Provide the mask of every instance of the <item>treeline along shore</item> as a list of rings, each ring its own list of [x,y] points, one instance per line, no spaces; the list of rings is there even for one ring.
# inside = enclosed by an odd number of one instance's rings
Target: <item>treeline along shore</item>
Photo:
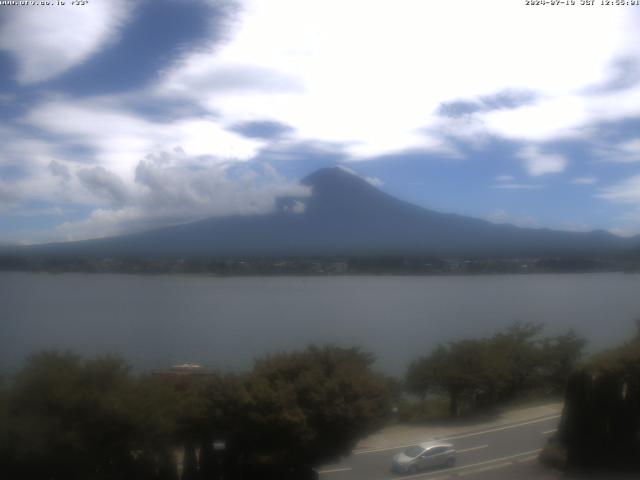
[[[154,274],[207,274],[224,276],[263,275],[348,275],[371,274],[420,275],[561,273],[604,272],[640,272],[640,259],[629,257],[585,257],[581,256],[563,257],[515,257],[511,258],[477,257],[455,257],[384,255],[360,256],[300,257],[89,257],[68,255],[62,256],[40,256],[0,253],[0,271],[109,273]]]

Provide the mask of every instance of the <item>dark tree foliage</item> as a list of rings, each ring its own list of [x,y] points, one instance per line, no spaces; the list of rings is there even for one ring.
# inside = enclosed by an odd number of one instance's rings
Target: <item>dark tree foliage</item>
[[[566,450],[568,466],[597,467],[619,467],[640,469],[640,322],[638,332],[631,341],[620,347],[594,357],[571,375],[566,392],[564,409],[559,431],[559,443]]]
[[[258,361],[253,371],[243,383],[239,409],[248,414],[238,423],[243,433],[241,437],[242,441],[254,455],[285,462],[314,465],[333,460],[349,453],[361,437],[380,427],[390,411],[390,394],[387,383],[384,378],[373,373],[371,369],[373,357],[355,348],[323,347],[310,347],[302,352],[269,356]]]
[[[18,376],[7,400],[7,417],[5,443],[0,448],[11,461],[8,470],[11,474],[8,478],[38,479],[43,478],[65,480],[103,478],[127,477],[131,471],[131,440],[134,426],[127,410],[127,390],[129,386],[128,368],[119,360],[111,358],[101,358],[85,362],[73,354],[43,353],[30,358],[26,366]]]
[[[494,354],[500,356],[505,363],[509,371],[507,381],[504,389],[501,393],[503,398],[512,398],[524,391],[531,389],[540,384],[540,370],[544,361],[544,357],[540,343],[540,335],[543,329],[543,325],[534,323],[522,323],[518,322],[510,326],[503,332],[497,333],[492,339],[491,346],[494,350]]]
[[[542,339],[541,350],[542,359],[540,368],[541,380],[544,385],[549,389],[550,393],[563,393],[567,384],[567,380],[581,358],[586,343],[585,339],[579,336],[572,330],[565,334],[554,337]]]
[[[581,356],[585,341],[572,331],[556,337],[540,337],[542,326],[528,323],[517,323],[489,338],[456,341],[440,345],[428,355],[411,363],[406,373],[405,384],[409,391],[423,398],[430,393],[444,392],[449,398],[451,416],[458,415],[463,405],[467,410],[493,406],[499,402],[509,400],[534,390],[550,393],[562,392],[569,374]]]
[[[450,402],[450,415],[458,415],[461,401],[487,402],[493,399],[507,379],[507,367],[502,358],[493,351],[488,340],[462,340],[437,347],[431,354],[413,365],[413,375],[421,380],[426,387],[428,391],[443,391],[448,395]]]
[[[349,453],[359,438],[375,430],[389,413],[390,391],[388,380],[371,371],[372,357],[360,350],[327,346],[311,347],[304,351],[270,356],[257,361],[254,370],[239,377],[208,372],[204,375],[153,375],[134,377],[122,361],[113,357],[85,360],[71,353],[46,352],[33,356],[9,386],[0,385],[0,468],[3,477],[30,480],[163,480],[219,478],[269,478],[269,470],[277,479],[302,478],[312,473],[311,467]]]
[[[10,459],[8,445],[9,447],[9,433],[8,428],[9,424],[8,401],[8,397],[9,393],[4,378],[0,376],[0,466],[7,465]]]
[[[425,358],[421,358],[411,362],[405,375],[404,387],[409,392],[418,396],[423,400],[424,400],[431,387],[433,386],[430,376],[430,369],[427,367]]]

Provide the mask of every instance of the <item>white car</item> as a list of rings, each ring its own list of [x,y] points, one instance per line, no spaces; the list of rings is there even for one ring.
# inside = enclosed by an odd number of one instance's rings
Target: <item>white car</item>
[[[392,470],[399,473],[414,473],[426,469],[438,467],[450,467],[455,464],[456,456],[456,451],[451,443],[432,441],[408,447],[404,451],[397,454],[393,457]]]

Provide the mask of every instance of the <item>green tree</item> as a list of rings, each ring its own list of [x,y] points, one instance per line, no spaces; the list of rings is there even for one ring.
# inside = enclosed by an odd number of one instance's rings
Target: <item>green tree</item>
[[[154,457],[160,452],[161,465],[164,472],[163,477],[172,477],[175,466],[171,461],[172,452],[184,449],[183,478],[188,480],[200,477],[199,466],[205,473],[212,467],[209,463],[213,441],[217,439],[227,439],[247,413],[239,410],[240,399],[239,381],[236,377],[208,372],[207,375],[144,376],[137,381],[133,390],[132,409],[136,427],[136,444],[144,455]],[[200,450],[200,463],[195,450]]]
[[[4,378],[0,376],[0,466],[9,464],[10,458],[10,450],[9,452],[10,439],[8,427],[9,427],[8,399],[9,393],[8,386]]]
[[[540,346],[540,334],[544,328],[542,324],[517,322],[510,326],[504,331],[496,334],[491,338],[492,347],[497,354],[503,356],[503,361],[508,365],[509,373],[509,378],[501,394],[502,399],[510,399],[535,386],[539,381],[539,367],[542,361]]]
[[[313,466],[336,459],[349,453],[360,438],[380,427],[390,411],[390,398],[387,381],[370,369],[374,358],[356,348],[342,348],[333,346],[319,347],[312,346],[301,352],[269,356],[257,361],[254,370],[243,383],[239,397],[239,410],[245,413],[243,419],[239,419],[238,425],[243,442],[256,457],[282,464],[298,463]]]
[[[450,414],[455,417],[460,411],[460,404],[464,401],[473,407],[477,407],[479,402],[490,403],[507,379],[507,372],[504,358],[495,351],[487,340],[460,340],[444,346],[439,346],[430,356],[425,358],[425,367],[434,387],[446,392],[449,397],[450,405]]]
[[[544,338],[541,343],[541,379],[542,383],[549,392],[555,394],[564,392],[567,381],[571,373],[576,367],[583,354],[583,351],[586,344],[586,340],[578,335],[573,330],[569,330],[566,334]]]
[[[46,352],[31,357],[22,371],[17,377],[7,403],[7,410],[9,418],[7,429],[11,439],[9,450],[11,478],[72,480],[76,479],[125,478],[130,466],[131,456],[130,440],[133,427],[127,408],[125,393],[129,386],[128,368],[121,360],[113,358],[101,358],[83,363],[77,355]]]
[[[541,338],[542,325],[530,323],[516,323],[490,337],[483,339],[465,339],[438,346],[432,353],[411,363],[405,377],[405,385],[407,390],[424,398],[429,393],[441,391],[449,397],[450,413],[453,417],[460,412],[462,407],[469,409],[492,406],[498,402],[508,400],[535,389],[549,393],[561,391],[569,374],[579,360],[586,342],[573,331],[558,336]]]
[[[375,430],[390,413],[391,383],[371,370],[373,358],[360,350],[327,346],[322,348],[311,347],[304,351],[270,356],[257,361],[252,372],[239,376],[205,375],[150,376],[132,377],[127,366],[117,358],[84,360],[74,354],[47,352],[33,356],[7,390],[0,388],[0,460],[8,477],[30,480],[82,480],[134,479],[173,480],[178,477],[173,453],[184,448],[183,478],[190,480],[215,476],[229,466],[213,455],[213,440],[227,440],[230,458],[239,463],[251,458],[257,464],[312,466],[349,453],[359,438]]]
[[[640,322],[637,335],[628,342],[618,347],[594,356],[581,364],[569,377],[565,391],[565,400],[562,418],[560,422],[558,439],[560,448],[565,449],[568,466],[633,468],[636,473],[640,468],[640,445],[638,441],[640,430]],[[581,348],[580,342],[568,335],[569,352]],[[566,368],[563,361],[559,370]]]
[[[404,386],[407,391],[420,397],[423,402],[427,394],[433,386],[433,380],[431,377],[431,370],[429,367],[429,362],[423,357],[410,363],[405,376]]]

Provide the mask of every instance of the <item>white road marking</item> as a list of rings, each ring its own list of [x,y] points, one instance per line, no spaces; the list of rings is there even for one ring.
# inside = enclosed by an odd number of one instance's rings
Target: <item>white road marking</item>
[[[406,448],[411,446],[415,446],[416,444],[421,442],[415,442],[410,444],[404,445],[374,449],[372,449],[357,451],[353,452],[353,455],[359,455],[379,452],[384,451],[394,450]]]
[[[546,435],[557,431],[557,429],[552,429],[550,430],[549,430],[541,432],[544,435]]]
[[[507,462],[507,460],[515,459],[519,457],[530,456],[539,453],[541,449],[534,450],[508,456],[498,458],[463,466],[450,468],[449,468],[437,473],[442,473],[444,472],[449,473],[466,471],[475,467],[480,467],[487,466],[490,464],[497,464],[490,466],[494,468],[500,468],[511,465],[513,462]],[[425,473],[406,476],[402,479],[420,478],[431,475],[435,472],[425,472]],[[481,471],[475,468],[474,472]],[[462,475],[462,473],[458,473],[458,475]],[[395,480],[394,478],[389,480]]]
[[[519,463],[526,463],[537,459],[538,457],[538,455],[533,455],[531,456],[519,459],[518,459],[514,462]]]
[[[479,468],[458,473],[457,475],[460,476],[464,476],[483,472],[497,469],[506,467],[511,465],[511,462],[502,462],[504,463],[500,463]]]
[[[346,467],[344,468],[340,468],[324,470],[317,471],[318,474],[324,474],[335,473],[340,472],[353,470],[352,469],[351,467]]]
[[[457,453],[463,453],[481,449],[488,448],[489,445],[479,445],[481,446],[472,447],[460,450],[457,450]]]
[[[471,437],[493,432],[505,430],[542,422],[554,419],[561,417],[561,415],[554,415],[547,417],[541,418],[521,423],[504,426],[483,431],[457,435],[446,437],[439,437],[435,440],[448,440]],[[410,444],[382,448],[358,450],[351,453],[354,455],[359,455],[401,449],[413,446],[421,442],[415,442]]]
[[[449,440],[462,438],[466,438],[485,434],[519,427],[542,422],[562,417],[559,415],[555,415],[548,417],[542,418],[518,424],[509,425],[486,430],[485,431],[475,432],[467,434],[453,435],[453,436],[437,438],[437,440]]]
[[[403,445],[399,446],[389,447],[377,449],[373,449],[364,451],[357,451],[352,454],[354,455],[359,455],[384,451],[394,450],[401,449],[414,446],[418,443],[413,443],[411,444]],[[483,446],[468,448],[470,449],[459,450],[456,452],[461,453],[487,447],[489,445],[481,445]]]

